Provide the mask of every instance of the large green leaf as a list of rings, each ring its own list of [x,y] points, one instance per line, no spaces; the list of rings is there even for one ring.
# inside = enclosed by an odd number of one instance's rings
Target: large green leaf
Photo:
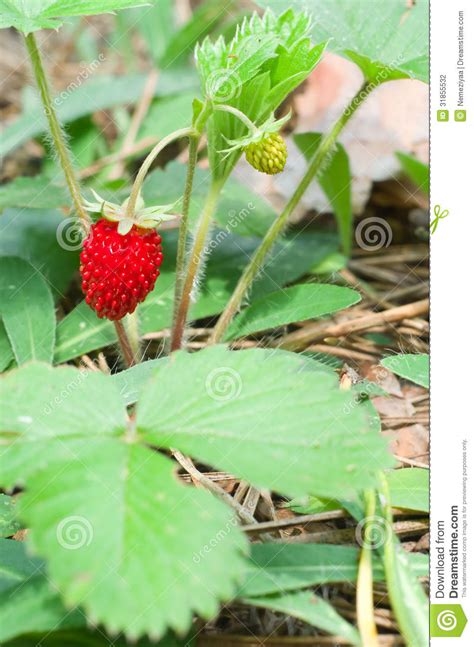
[[[345,56],[357,64],[368,79],[377,83],[402,78],[413,78],[428,82],[429,78],[429,8],[427,0],[419,0],[410,9],[405,0],[388,0],[382,3],[378,0],[288,0],[256,0],[261,7],[270,7],[277,11],[285,10],[289,7],[294,7],[301,11],[306,9],[313,18],[313,37],[318,41],[329,39],[329,48]]]
[[[381,365],[398,375],[424,387],[429,389],[429,355],[425,354],[399,354],[401,355],[389,356],[381,360]]]
[[[352,244],[352,228],[353,218],[351,198],[351,175],[348,155],[342,145],[338,143],[332,152],[327,163],[317,176],[317,180],[327,197],[333,209],[337,220],[343,251],[346,255],[350,255]],[[295,142],[308,160],[312,158],[322,139],[321,133],[303,133],[294,135]]]
[[[391,471],[386,474],[388,485],[390,490],[391,502],[394,507],[403,508],[428,512],[430,508],[429,499],[429,470],[420,468],[405,468]]]
[[[361,642],[358,631],[340,615],[336,611],[331,605],[322,598],[310,592],[296,592],[246,598],[242,599],[245,603],[279,612],[289,616],[295,617],[333,635],[342,637],[354,645],[361,646]]]
[[[141,6],[157,1],[155,0],[34,0],[0,0],[0,28],[14,27],[26,34],[41,29],[56,29],[64,22],[62,18],[73,16],[90,15],[104,13],[135,6]]]
[[[231,352],[220,345],[195,354],[180,353],[168,364],[161,366],[143,392],[138,405],[137,424],[139,434],[146,442],[164,447],[177,447],[205,462],[240,476],[256,485],[295,495],[311,492],[322,496],[353,495],[355,489],[363,488],[374,482],[374,471],[393,462],[380,435],[371,431],[366,411],[355,405],[351,395],[340,390],[335,375],[320,371],[302,371],[300,361],[291,354],[274,354],[270,351],[258,350]],[[350,402],[351,416],[343,413]]]
[[[66,92],[65,97],[62,93],[54,100],[58,116],[62,123],[66,124],[96,111],[108,109],[118,105],[133,103],[139,100],[142,95],[147,78],[147,74],[131,74],[119,76],[98,75],[91,78],[74,89]],[[39,104],[28,109],[10,126],[2,134],[2,140],[0,144],[0,155],[5,155],[33,137],[37,137],[48,131],[47,122],[42,108]],[[177,72],[161,72],[155,91],[155,96],[166,96],[191,90],[196,87],[196,78],[194,72],[189,69],[184,69]]]
[[[28,544],[48,561],[48,575],[60,591],[67,607],[79,605],[84,608],[89,619],[103,624],[111,632],[123,631],[131,638],[147,633],[157,638],[169,627],[183,633],[190,625],[193,611],[208,618],[218,611],[219,600],[231,597],[243,564],[241,554],[245,546],[244,536],[237,532],[237,523],[232,512],[206,492],[180,484],[173,473],[173,463],[168,458],[137,443],[139,439],[127,421],[120,394],[107,376],[70,368],[50,369],[42,364],[32,364],[9,374],[1,383],[2,486],[24,483],[25,490],[19,503],[19,516],[30,529]]]
[[[56,326],[54,306],[51,290],[41,274],[31,265],[23,259],[16,257],[0,257],[0,314],[17,363],[21,364],[29,360],[42,360],[52,362]]]
[[[254,302],[236,318],[225,335],[228,340],[296,322],[319,317],[346,308],[360,301],[360,295],[353,289],[338,286],[319,284],[302,284],[274,292]]]
[[[0,256],[18,256],[25,259],[35,268],[42,273],[52,289],[55,300],[63,297],[74,271],[78,266],[78,249],[81,241],[71,239],[72,245],[61,246],[58,241],[67,238],[70,233],[74,237],[77,227],[69,228],[73,221],[66,221],[59,211],[34,209],[8,209],[0,215]]]

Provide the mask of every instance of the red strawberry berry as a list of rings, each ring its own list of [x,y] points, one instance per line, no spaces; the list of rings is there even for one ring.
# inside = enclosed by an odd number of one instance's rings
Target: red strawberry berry
[[[100,318],[106,317],[111,320],[118,320],[135,310],[138,304],[143,301],[154,287],[163,258],[160,235],[153,229],[146,229],[135,226],[124,236],[117,231],[118,223],[101,219],[92,226],[89,234],[85,240],[80,257],[81,261],[82,289],[86,297],[86,301],[96,312]]]

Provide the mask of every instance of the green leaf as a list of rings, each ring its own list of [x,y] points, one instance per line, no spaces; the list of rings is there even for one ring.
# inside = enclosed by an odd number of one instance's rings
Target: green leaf
[[[173,37],[176,31],[174,11],[174,0],[160,0],[145,9],[138,9],[126,10],[120,15],[128,26],[129,30],[136,29],[144,39],[152,59],[156,66],[159,67],[160,60],[168,44]]]
[[[352,494],[374,482],[374,470],[393,462],[380,435],[371,431],[365,410],[354,405],[351,394],[340,391],[336,376],[322,371],[302,371],[300,361],[291,354],[282,355],[260,349],[232,352],[220,345],[195,354],[179,353],[174,356],[173,362],[160,366],[142,394],[137,410],[137,429],[145,442],[163,447],[174,447],[209,464],[242,477],[256,485],[292,495],[316,494],[327,497]],[[344,415],[344,407],[351,402],[351,416]]]
[[[52,362],[56,326],[54,306],[52,295],[48,285],[38,271],[25,261],[17,257],[0,257],[0,314],[16,360],[20,364],[30,360],[42,360]]]
[[[352,239],[353,217],[351,199],[351,175],[348,155],[342,145],[338,143],[332,152],[328,162],[317,176],[317,180],[327,197],[334,211],[337,221],[344,255],[350,256],[352,245]],[[295,142],[308,160],[312,158],[320,143],[323,136],[319,133],[303,133],[294,135]]]
[[[430,170],[428,165],[422,162],[413,156],[401,152],[397,152],[396,155],[400,162],[403,171],[416,186],[427,195],[429,195],[430,187]]]
[[[142,389],[150,378],[160,362],[167,361],[167,358],[154,359],[143,362],[137,365],[113,375],[110,378],[119,388],[125,405],[127,406],[136,402]]]
[[[43,175],[32,177],[17,177],[12,181],[0,186],[0,211],[7,207],[22,207],[26,208],[31,207],[45,209],[54,208],[63,205],[68,207],[70,200],[64,184],[50,177]]]
[[[160,59],[160,64],[161,68],[165,68],[178,65],[185,63],[191,54],[197,42],[202,39],[222,22],[229,14],[232,10],[236,0],[231,0],[224,5],[222,4],[222,0],[206,0],[194,9],[190,18],[170,39],[163,54]]]
[[[15,508],[16,502],[14,498],[4,494],[0,494],[0,537],[8,537],[13,535],[21,528],[21,524],[18,521]]]
[[[69,230],[70,221],[66,221],[59,211],[32,209],[7,209],[0,217],[0,256],[18,256],[28,261],[36,270],[42,274],[51,287],[55,301],[63,296],[78,265],[78,252],[80,241],[71,239],[73,250],[67,245],[62,247],[58,241],[64,240],[68,233],[74,234],[77,230],[74,226]]]
[[[401,354],[388,357],[381,360],[382,367],[383,366],[397,375],[429,389],[429,355],[425,354]]]
[[[216,212],[216,219],[218,223],[226,232],[226,236],[230,233],[245,236],[263,236],[276,217],[276,213],[270,203],[231,176],[223,188]],[[147,178],[143,187],[143,195],[145,202],[150,204],[177,201],[181,196],[181,192],[185,182],[186,174],[186,165],[173,160],[164,170],[158,169],[153,171]],[[191,223],[195,223],[201,211],[202,205],[209,188],[211,178],[208,171],[198,168],[195,172],[195,181],[191,199],[190,216]]]
[[[360,295],[352,289],[333,285],[315,284],[301,284],[272,293],[253,303],[235,318],[226,335],[226,339],[229,340],[296,322],[316,318],[348,307],[360,301]]]
[[[58,117],[63,125],[100,110],[105,110],[113,107],[138,101],[142,95],[148,74],[135,74],[116,76],[98,74],[70,90],[59,94],[53,101],[57,111]],[[41,105],[39,103],[26,111],[10,126],[3,131],[0,146],[0,155],[5,155],[30,139],[48,132],[47,122]],[[184,69],[177,71],[162,71],[154,93],[157,98],[196,89],[197,84],[194,71],[189,69]]]
[[[0,641],[5,641],[22,633],[48,631],[65,627],[76,627],[85,626],[86,620],[82,613],[74,609],[66,610],[61,601],[57,591],[49,583],[44,573],[43,565],[41,561],[28,555],[24,542],[0,539]]]
[[[331,605],[320,597],[308,591],[256,597],[244,598],[243,602],[259,607],[269,609],[297,618],[330,634],[342,637],[354,645],[361,645],[358,631],[341,616],[335,610]]]
[[[430,508],[429,501],[429,470],[420,468],[405,468],[391,471],[386,474],[388,485],[390,490],[391,502],[394,507],[403,508],[428,512]]]
[[[124,631],[130,639],[146,633],[158,639],[168,627],[182,633],[190,627],[193,612],[208,618],[218,613],[219,600],[230,598],[243,564],[241,554],[245,547],[245,537],[237,531],[237,521],[229,509],[206,492],[181,484],[174,475],[174,463],[163,455],[138,444],[138,438],[128,424],[120,394],[108,376],[70,368],[51,369],[42,364],[31,364],[10,374],[1,381],[2,433],[2,486],[24,483],[25,489],[18,504],[20,517],[30,529],[28,541],[35,552],[48,559],[48,575],[60,591],[67,607],[81,604],[90,621],[104,624],[108,632]]]
[[[311,496],[292,500],[286,505],[294,512],[301,514],[316,514],[341,509],[343,506],[338,500],[324,499],[317,497]]]
[[[412,78],[427,82],[429,78],[429,6],[427,0],[420,0],[412,7],[407,6],[406,0],[390,0],[382,5],[374,0],[292,0],[257,0],[257,4],[265,8],[271,6],[276,12],[292,7],[300,11],[308,11],[313,19],[313,37],[317,42],[328,39],[331,50],[348,58],[359,66],[367,79],[376,83],[403,78]]]
[[[267,544],[253,544],[245,572],[245,577],[237,592],[238,597],[251,597],[279,593],[331,583],[342,582],[355,582],[357,578],[360,549],[352,546],[344,546],[317,544]],[[429,560],[427,555],[412,553],[407,555],[411,567],[418,578],[429,574]],[[382,561],[377,558],[374,563],[374,578],[378,581],[384,581],[384,571]]]
[[[63,24],[62,18],[73,16],[93,15],[131,7],[149,4],[156,0],[49,0],[0,0],[0,28],[14,27],[26,34],[41,29],[56,29]]]
[[[157,141],[175,130],[187,127],[191,124],[192,118],[192,105],[194,93],[184,92],[176,96],[164,97],[152,103],[144,119],[136,141],[149,137],[154,137]],[[167,201],[160,198],[158,204],[162,204]],[[150,175],[146,181],[149,182]]]

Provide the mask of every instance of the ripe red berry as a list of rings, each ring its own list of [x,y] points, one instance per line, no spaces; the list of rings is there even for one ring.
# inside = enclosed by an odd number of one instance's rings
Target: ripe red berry
[[[117,230],[118,223],[101,219],[92,226],[89,234],[85,240],[80,257],[81,263],[80,270],[82,277],[82,289],[86,297],[86,301],[97,313],[100,318],[106,317],[111,320],[119,320],[125,315],[134,311],[139,303],[143,301],[154,287],[163,258],[160,235],[153,229],[146,229],[135,226],[125,235],[119,234]]]

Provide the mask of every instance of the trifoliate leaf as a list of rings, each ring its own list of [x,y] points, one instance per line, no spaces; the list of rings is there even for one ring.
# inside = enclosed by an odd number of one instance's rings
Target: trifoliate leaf
[[[138,432],[145,442],[162,447],[175,447],[215,467],[226,470],[259,486],[294,495],[315,494],[328,497],[349,495],[374,483],[375,470],[393,463],[386,450],[385,442],[377,432],[371,429],[365,408],[358,406],[353,396],[340,390],[336,377],[326,372],[302,371],[298,356],[261,350],[231,352],[218,345],[196,354],[179,353],[173,357],[173,361],[158,367],[157,372],[143,392],[138,404],[137,419]]]
[[[108,376],[69,368],[51,369],[42,364],[32,364],[8,374],[0,383],[0,407],[2,411],[0,434],[1,485],[7,487],[22,483],[25,490],[18,505],[20,518],[30,530],[28,540],[33,549],[48,560],[48,573],[52,583],[58,587],[67,606],[82,606],[91,622],[102,623],[111,633],[122,631],[132,638],[145,634],[158,638],[170,627],[182,633],[190,627],[193,612],[208,618],[217,613],[220,600],[230,598],[242,569],[242,553],[245,548],[245,537],[238,532],[236,519],[229,509],[206,492],[181,484],[173,473],[173,461],[139,443],[118,390]]]
[[[127,8],[152,4],[155,0],[0,0],[0,28],[14,27],[26,34],[41,29],[56,29],[62,25],[65,17],[100,14]]]

